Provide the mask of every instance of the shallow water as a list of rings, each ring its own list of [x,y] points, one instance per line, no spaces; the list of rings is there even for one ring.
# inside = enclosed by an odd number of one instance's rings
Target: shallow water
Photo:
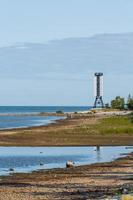
[[[89,110],[92,107],[78,106],[0,106],[0,129],[6,129],[17,128],[28,127],[37,126],[46,125],[56,120],[61,119],[64,117],[48,116],[38,116],[39,113],[55,112],[59,111],[68,112],[72,112]],[[24,114],[28,114],[29,115],[24,115]]]
[[[123,146],[121,147],[99,147],[101,148],[93,147],[0,147],[0,175],[7,175],[11,173],[9,169],[14,169],[14,172],[31,172],[35,170],[44,169],[60,168],[64,168],[68,160],[71,160],[75,162],[75,165],[81,165],[94,163],[103,162],[108,162],[113,160],[123,155],[120,154],[126,153],[130,153],[133,149]]]
[[[21,116],[0,116],[0,130],[5,129],[20,128],[29,127],[38,126],[47,125],[51,123],[53,123],[56,121],[54,120],[64,119],[64,117],[52,116],[25,116],[19,115]]]

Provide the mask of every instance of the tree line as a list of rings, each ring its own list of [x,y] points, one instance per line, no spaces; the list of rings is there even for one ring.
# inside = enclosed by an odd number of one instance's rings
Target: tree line
[[[112,100],[110,106],[108,105],[110,104],[106,104],[105,107],[108,108],[110,107],[114,109],[124,109],[133,110],[133,96],[131,96],[130,93],[126,102],[125,98],[118,96],[114,99]]]

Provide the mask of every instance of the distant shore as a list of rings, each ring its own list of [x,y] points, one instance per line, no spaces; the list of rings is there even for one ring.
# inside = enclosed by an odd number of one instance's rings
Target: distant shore
[[[22,116],[67,116],[67,113],[63,113],[49,112],[41,112],[43,113],[40,112],[38,113],[0,113],[0,116],[19,116],[17,117]]]

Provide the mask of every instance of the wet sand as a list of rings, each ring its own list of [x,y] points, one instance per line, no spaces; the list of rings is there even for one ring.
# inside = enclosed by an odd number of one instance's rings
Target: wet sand
[[[15,174],[9,177],[1,178],[0,183],[0,199],[3,200],[46,200],[44,199],[51,200],[73,200],[104,199],[107,197],[111,197],[116,195],[120,195],[123,193],[130,193],[133,189],[133,152],[131,154],[123,158],[121,158],[109,163],[97,164],[76,167],[65,169],[57,169],[35,172],[28,174]]]

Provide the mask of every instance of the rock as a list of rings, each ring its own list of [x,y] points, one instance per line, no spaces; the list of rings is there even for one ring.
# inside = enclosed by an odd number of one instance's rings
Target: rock
[[[128,189],[127,188],[123,188],[122,190],[122,194],[128,194]]]
[[[8,170],[13,172],[14,170],[15,169],[11,168]]]
[[[127,187],[122,187],[121,190],[121,194],[128,194],[129,192],[129,188]]]
[[[44,165],[41,161],[40,164],[40,166],[43,166]]]
[[[72,161],[67,161],[66,166],[66,168],[74,167],[74,162]]]

